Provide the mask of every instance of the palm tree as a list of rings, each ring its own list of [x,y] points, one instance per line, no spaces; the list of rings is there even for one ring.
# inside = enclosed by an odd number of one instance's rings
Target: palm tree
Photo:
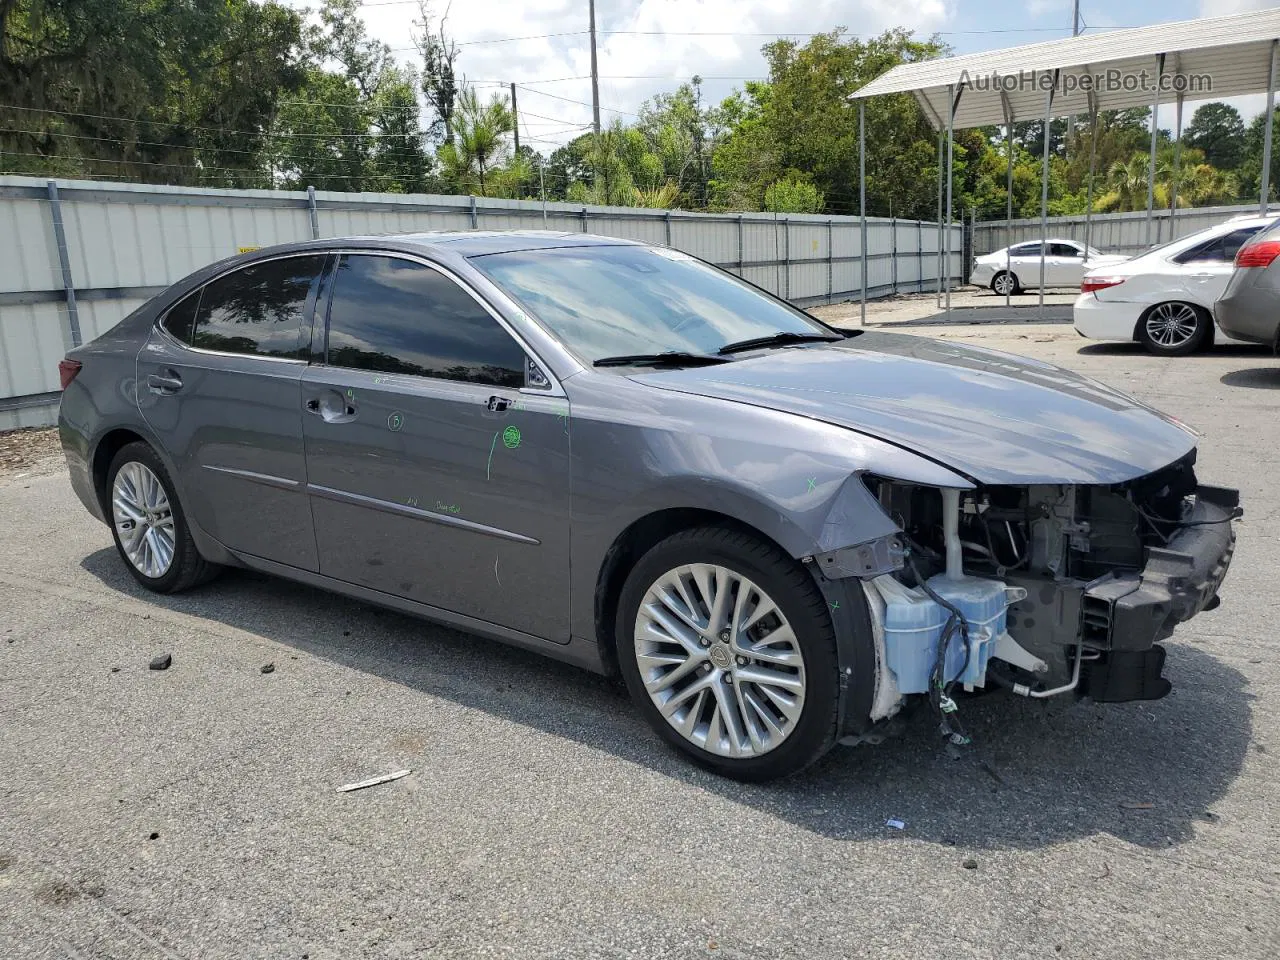
[[[478,179],[478,194],[486,196],[486,175],[504,159],[509,149],[507,137],[514,129],[514,118],[506,98],[496,94],[486,103],[482,103],[474,88],[466,87],[458,95],[451,124],[453,137],[440,148],[439,157],[447,176],[463,190],[469,183],[473,172]]]

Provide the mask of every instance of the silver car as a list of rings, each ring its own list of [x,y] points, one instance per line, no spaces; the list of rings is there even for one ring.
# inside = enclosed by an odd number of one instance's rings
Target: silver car
[[[729,274],[671,249],[577,234],[476,232],[316,241],[261,250],[217,263],[180,282],[62,361],[61,435],[74,489],[92,514],[109,524],[123,562],[141,586],[162,593],[192,588],[228,565],[274,574],[403,611],[624,678],[641,712],[666,741],[724,775],[759,780],[799,771],[840,741],[857,742],[913,698],[930,701],[948,738],[964,742],[954,691],[996,684],[1031,698],[1076,692],[1102,700],[1156,699],[1168,691],[1161,640],[1181,621],[1214,604],[1233,551],[1236,492],[1197,484],[1193,433],[1119,392],[1043,363],[914,337],[835,330]]]
[[[1256,236],[1236,253],[1234,270],[1224,292],[1214,305],[1214,316],[1221,330],[1233,339],[1264,344],[1275,349],[1280,341],[1280,267],[1276,264],[1280,255],[1280,221]]]

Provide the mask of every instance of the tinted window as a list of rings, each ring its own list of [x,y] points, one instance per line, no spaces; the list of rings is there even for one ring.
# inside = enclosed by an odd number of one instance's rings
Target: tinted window
[[[1015,246],[1010,250],[1010,255],[1015,256],[1038,256],[1041,248],[1041,243],[1030,243]]]
[[[674,351],[712,353],[732,342],[786,332],[831,336],[830,331],[790,306],[740,281],[736,277],[675,251],[636,245],[589,245],[476,256],[470,260],[578,354],[591,362],[604,357]]]
[[[162,322],[162,326],[175,338],[184,344],[190,344],[195,319],[200,300],[201,290],[196,290],[170,308]]]
[[[204,288],[192,339],[193,347],[232,353],[294,358],[299,356],[300,334],[309,292],[321,273],[325,260],[324,254],[273,260],[243,268],[211,282]]]
[[[1082,257],[1082,251],[1078,248],[1072,245],[1063,243],[1052,243],[1050,246],[1051,256],[1078,258]]]
[[[438,271],[404,259],[365,255],[345,255],[339,264],[329,311],[327,363],[338,366],[513,387],[524,386],[525,351],[471,295]]]
[[[1248,227],[1239,229],[1196,246],[1172,258],[1176,263],[1204,262],[1232,262],[1238,250],[1262,228],[1260,227]]]

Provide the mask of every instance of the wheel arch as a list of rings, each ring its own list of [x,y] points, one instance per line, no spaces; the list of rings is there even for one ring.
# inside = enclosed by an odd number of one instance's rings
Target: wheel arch
[[[90,472],[94,491],[106,517],[111,516],[107,474],[111,463],[118,452],[130,443],[143,442],[156,451],[156,445],[146,436],[136,430],[125,427],[118,427],[108,431],[95,443],[90,462]],[[158,450],[156,455],[161,456]]]
[[[1216,325],[1212,310],[1208,307],[1191,299],[1174,297],[1158,299],[1145,306],[1139,313],[1132,332],[1132,337],[1135,342],[1140,342],[1142,327],[1152,312],[1161,306],[1173,304],[1182,305],[1189,307],[1207,319],[1211,330]]]
[[[628,575],[639,559],[662,540],[681,531],[706,526],[717,526],[741,532],[757,538],[785,554],[789,553],[774,538],[748,523],[715,510],[703,508],[674,507],[654,511],[635,520],[619,533],[606,552],[597,574],[595,597],[596,640],[602,662],[610,674],[617,674],[618,668],[615,624],[619,598]]]

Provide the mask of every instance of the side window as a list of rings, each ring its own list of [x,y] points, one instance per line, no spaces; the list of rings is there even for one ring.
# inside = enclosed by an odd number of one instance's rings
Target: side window
[[[161,323],[165,330],[176,339],[185,345],[190,345],[194,323],[201,296],[201,290],[197,289],[169,308]]]
[[[521,347],[472,296],[443,274],[423,265],[395,257],[352,254],[343,256],[337,268],[328,319],[327,361],[330,365],[392,373],[399,373],[517,388],[524,385],[525,352]]]
[[[1041,245],[1040,243],[1025,243],[1013,247],[1010,252],[1011,256],[1026,257],[1030,257],[1039,256]]]
[[[1223,260],[1233,262],[1240,248],[1252,239],[1262,228],[1259,226],[1240,229],[1232,232],[1222,239]]]
[[[276,259],[248,266],[210,282],[203,291],[191,341],[193,347],[224,352],[296,359],[300,354],[300,336],[310,292],[318,280],[325,262],[324,254]]]
[[[1064,243],[1053,243],[1050,245],[1051,255],[1055,256],[1073,258],[1081,258],[1083,254],[1081,250],[1073,245]]]

